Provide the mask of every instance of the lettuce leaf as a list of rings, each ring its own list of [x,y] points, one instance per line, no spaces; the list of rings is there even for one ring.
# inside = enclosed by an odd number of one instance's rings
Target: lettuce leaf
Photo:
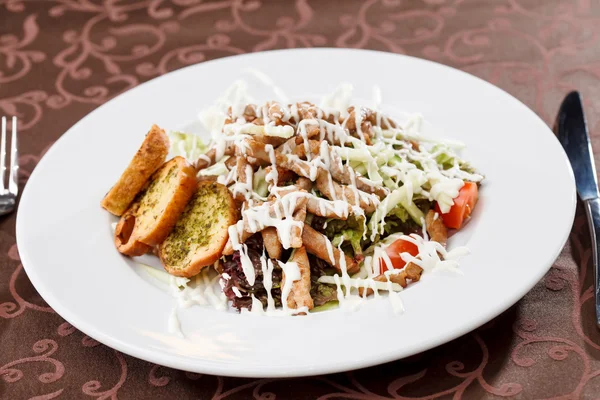
[[[337,247],[341,244],[350,244],[355,256],[362,254],[362,239],[364,235],[365,225],[363,216],[350,215],[347,220],[329,219],[323,233],[331,240],[333,245]],[[350,249],[346,246],[346,250]]]
[[[335,236],[332,241],[332,245],[336,247],[343,243],[350,243],[354,252],[354,256],[362,254],[362,249],[361,242],[363,234],[363,229],[345,229]]]

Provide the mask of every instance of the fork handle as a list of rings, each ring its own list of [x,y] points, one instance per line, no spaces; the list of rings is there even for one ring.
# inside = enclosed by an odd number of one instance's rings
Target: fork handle
[[[594,285],[596,317],[597,326],[600,328],[600,284],[599,280],[600,276],[599,272],[600,236],[600,198],[596,198],[592,199],[584,200],[591,237],[592,247],[592,252],[594,275]]]

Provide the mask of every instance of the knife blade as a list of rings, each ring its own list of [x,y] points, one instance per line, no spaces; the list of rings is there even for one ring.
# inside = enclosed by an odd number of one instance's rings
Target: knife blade
[[[574,174],[578,193],[585,206],[591,236],[594,273],[596,322],[600,329],[600,275],[599,271],[600,237],[600,203],[597,176],[589,134],[582,105],[581,97],[577,91],[568,94],[562,102],[557,118],[555,129],[559,139],[570,161]]]
[[[578,92],[571,92],[565,98],[559,111],[557,123],[558,127],[558,137],[570,160],[575,176],[577,189],[578,193],[582,200],[599,198],[596,169],[586,122],[580,96]]]

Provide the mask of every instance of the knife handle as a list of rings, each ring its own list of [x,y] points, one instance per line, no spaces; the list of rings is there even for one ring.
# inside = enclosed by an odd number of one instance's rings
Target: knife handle
[[[600,297],[599,266],[600,240],[599,242],[600,234],[600,199],[596,198],[593,199],[585,200],[586,210],[591,235],[593,264],[594,272],[594,285],[596,317],[597,325],[600,329]]]

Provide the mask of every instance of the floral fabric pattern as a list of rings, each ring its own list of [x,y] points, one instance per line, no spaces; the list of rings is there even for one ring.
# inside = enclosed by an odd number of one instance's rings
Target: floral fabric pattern
[[[0,115],[19,116],[21,184],[25,184],[33,168],[56,139],[83,116],[115,96],[147,80],[185,66],[220,57],[272,49],[321,46],[376,49],[424,58],[459,68],[499,86],[529,106],[551,126],[563,96],[574,88],[582,93],[599,164],[600,151],[600,2],[585,0],[343,0],[253,0],[0,0]],[[0,398],[13,399],[134,398],[279,399],[296,398],[335,399],[442,399],[479,398],[560,399],[597,398],[600,392],[600,334],[595,325],[590,239],[584,214],[579,209],[568,243],[545,278],[516,305],[486,325],[454,341],[411,358],[352,372],[298,379],[240,379],[188,373],[154,365],[117,352],[80,333],[45,304],[30,283],[21,265],[14,235],[15,213],[0,221],[0,309]]]

